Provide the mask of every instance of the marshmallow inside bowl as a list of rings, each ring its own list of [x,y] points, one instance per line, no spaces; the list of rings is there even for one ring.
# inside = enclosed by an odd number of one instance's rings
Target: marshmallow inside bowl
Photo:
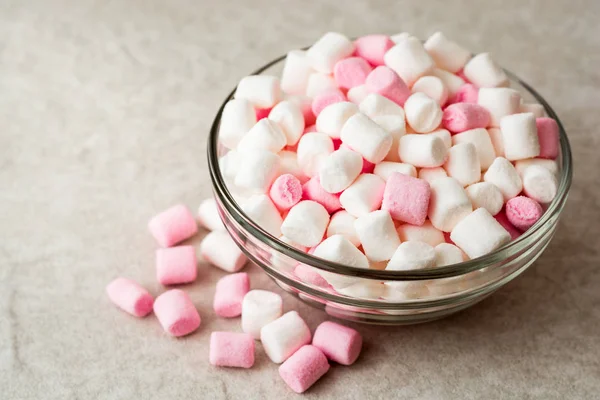
[[[369,66],[359,61],[336,63],[355,57],[353,40],[337,34],[337,40],[277,58],[250,75],[265,79],[251,79],[254,88],[230,93],[213,122],[208,145],[209,166],[217,205],[229,233],[243,252],[286,290],[343,318],[377,324],[408,324],[436,319],[471,306],[517,276],[534,262],[552,238],[571,183],[571,157],[568,139],[555,113],[541,96],[509,71],[503,71],[489,53],[466,57],[460,46],[438,33],[423,44],[412,39],[368,56],[378,62]],[[524,232],[509,224],[523,217],[513,206],[508,214],[500,204],[523,194],[524,175],[529,165],[537,167],[526,174],[529,193],[544,201],[542,216]],[[300,197],[297,183],[289,194],[285,185],[277,185],[277,203],[269,200],[272,183],[281,175],[291,174],[303,189]],[[548,135],[534,143],[537,118],[553,119],[557,127],[545,128]],[[554,160],[534,154],[554,154],[546,139],[551,136],[558,130],[558,155]],[[268,212],[255,215],[257,198]],[[451,104],[476,104],[471,107],[445,109]],[[475,95],[459,96],[462,84]],[[477,105],[480,88],[486,88],[485,98]],[[267,110],[283,103],[272,118]],[[428,76],[435,77],[435,87],[426,86]],[[227,140],[220,139],[225,119]],[[311,101],[318,96],[319,108],[311,107]],[[553,182],[556,188],[545,190],[545,182]],[[448,96],[437,95],[442,84]],[[482,111],[495,118],[481,118]],[[460,120],[475,115],[473,122]],[[513,106],[517,92],[519,107]],[[253,119],[248,105],[256,111]],[[549,202],[546,193],[554,194]]]

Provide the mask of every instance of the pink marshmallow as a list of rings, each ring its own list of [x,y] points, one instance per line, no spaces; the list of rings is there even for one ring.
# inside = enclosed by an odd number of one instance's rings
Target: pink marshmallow
[[[259,108],[255,110],[256,118],[257,122],[258,121],[264,118],[267,118],[270,113],[272,109],[272,107],[270,108]]]
[[[354,42],[355,46],[355,54],[358,56],[363,58],[374,66],[379,66],[384,65],[384,55],[390,48],[394,46],[394,42],[386,35],[373,34],[361,37]]]
[[[296,393],[302,393],[309,388],[328,371],[330,367],[326,357],[317,347],[310,345],[304,345],[282,364],[279,368],[279,374],[286,384]]]
[[[518,238],[521,234],[521,232],[514,227],[508,219],[504,210],[499,213],[494,216],[494,217],[510,235],[511,236],[511,240],[514,240]]]
[[[468,83],[461,86],[455,94],[449,99],[448,104],[463,103],[471,103],[478,104],[478,95],[479,89],[473,84]]]
[[[196,330],[201,325],[201,319],[194,305],[189,297],[184,291],[177,289],[173,289],[165,292],[156,298],[153,309],[156,316],[164,330],[171,335],[177,337],[189,334]]]
[[[106,292],[110,300],[119,308],[128,313],[137,317],[143,317],[149,314],[152,310],[154,300],[147,290],[137,283],[126,278],[120,278],[113,280],[106,288]]]
[[[553,119],[544,117],[542,118],[536,118],[536,124],[540,148],[540,153],[538,157],[549,159],[555,159],[558,157],[559,149],[559,130],[557,122]]]
[[[329,286],[328,282],[312,267],[304,264],[298,264],[293,271],[295,276],[303,282],[312,285],[325,288]],[[316,247],[308,249],[308,254],[312,254],[312,253]]]
[[[218,281],[216,285],[213,306],[215,313],[219,316],[229,318],[236,317],[241,315],[243,298],[248,292],[250,288],[250,283],[248,273],[237,273],[225,276]]]
[[[422,179],[416,178],[397,172],[390,175],[386,182],[381,209],[389,212],[393,219],[420,226],[426,221],[431,193],[431,189],[428,182]]]
[[[339,198],[339,194],[335,194],[329,193],[322,187],[318,176],[314,176],[302,186],[303,192],[303,200],[312,200],[322,205],[331,214],[342,208]]]
[[[334,78],[337,84],[340,88],[347,89],[362,85],[365,81],[372,69],[368,62],[359,57],[350,57],[339,61],[335,64],[334,71]]]
[[[219,332],[212,332],[211,337],[209,359],[211,364],[216,366],[227,367],[250,368],[253,366],[255,358],[255,345],[253,337],[247,333]]]
[[[318,117],[321,111],[328,106],[335,103],[347,101],[346,96],[339,90],[330,90],[319,94],[314,97],[312,104],[312,111],[314,115]]]
[[[152,235],[161,247],[169,247],[189,238],[197,233],[198,229],[197,223],[194,216],[186,206],[180,204],[170,208],[153,217],[149,222],[148,227]]]
[[[442,127],[453,133],[458,133],[477,128],[486,128],[490,122],[490,116],[488,110],[478,104],[466,103],[456,103],[445,108],[443,112],[442,123]]]
[[[272,185],[269,194],[271,199],[277,208],[281,211],[287,211],[301,200],[302,196],[302,186],[298,178],[290,174],[284,174],[277,178]]]
[[[411,95],[411,91],[403,80],[391,68],[384,66],[379,66],[372,71],[368,76],[365,82],[366,89],[370,93],[377,93],[402,106],[403,106],[407,98]]]
[[[187,283],[192,282],[197,278],[197,260],[194,246],[175,246],[177,247],[158,249],[156,252],[156,266],[157,280],[164,285],[170,285]]]
[[[506,203],[505,212],[506,210],[506,216],[509,222],[518,229],[524,232],[537,222],[541,217],[543,213],[543,208],[538,202],[525,196],[518,196],[511,199]]]
[[[343,365],[350,365],[354,363],[358,357],[361,351],[363,341],[361,335],[354,329],[329,321],[325,321],[318,326],[314,334],[312,344],[323,352],[328,359]]]

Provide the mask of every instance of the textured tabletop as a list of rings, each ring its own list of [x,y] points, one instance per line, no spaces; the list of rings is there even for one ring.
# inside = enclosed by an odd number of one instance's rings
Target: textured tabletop
[[[201,330],[179,341],[165,336],[154,316],[139,320],[118,311],[108,302],[103,289],[112,278],[121,274],[137,280],[157,295],[161,290],[154,277],[154,242],[145,229],[149,216],[179,201],[193,208],[211,193],[205,153],[208,129],[222,99],[243,75],[290,49],[310,44],[326,31],[335,30],[354,36],[368,33],[408,31],[423,38],[439,29],[474,52],[491,51],[498,61],[538,89],[558,113],[570,137],[575,163],[573,188],[554,240],[537,262],[519,278],[473,308],[438,322],[406,327],[374,327],[351,324],[363,333],[366,345],[359,361],[352,367],[335,366],[304,397],[328,399],[593,399],[600,393],[600,130],[600,4],[597,0],[499,1],[296,1],[88,0],[0,0],[0,399],[253,399],[295,397],[278,376],[277,369],[260,349],[255,367],[250,370],[222,370],[208,365],[209,332],[216,330],[239,330],[239,320],[217,319],[211,309],[215,280],[224,274],[210,265],[200,264],[198,282],[185,286],[203,317]],[[327,316],[284,293],[285,309],[298,309],[313,330]],[[253,287],[281,291],[255,266],[249,266]]]

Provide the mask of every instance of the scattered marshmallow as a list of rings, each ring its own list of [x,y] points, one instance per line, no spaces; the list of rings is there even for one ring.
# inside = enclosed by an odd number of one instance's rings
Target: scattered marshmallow
[[[449,149],[447,159],[444,165],[444,168],[450,177],[454,178],[460,183],[465,186],[478,182],[481,178],[481,167],[477,150],[474,144],[470,142],[463,142],[454,145]]]
[[[178,337],[187,335],[197,330],[201,323],[201,319],[194,305],[188,295],[184,291],[177,289],[173,289],[163,293],[156,298],[153,307],[154,312],[163,329],[172,336]]]
[[[362,216],[357,219],[354,224],[356,232],[359,238],[366,256],[370,261],[377,262],[389,260],[392,256],[400,243],[392,218],[389,212],[384,210],[378,210]]]
[[[253,338],[249,335],[245,333],[223,332],[212,332],[210,341],[209,360],[212,365],[216,366],[227,367],[250,368],[254,365],[255,355],[255,346]]]
[[[399,155],[402,162],[410,164],[416,167],[425,168],[429,168],[438,167],[444,164],[447,154],[447,148],[440,136],[432,135],[408,134],[401,137],[399,141]]]
[[[464,261],[463,252],[457,246],[447,243],[441,243],[436,245],[434,249],[435,253],[435,263],[436,267],[440,267],[460,263]]]
[[[409,176],[417,178],[417,174],[416,169],[413,165],[404,163],[397,162],[383,161],[375,166],[373,173],[381,178],[386,182],[392,174],[396,172]]]
[[[324,35],[315,43],[314,43],[306,53],[306,55],[310,61],[313,68],[318,71],[324,73],[332,73],[337,62],[348,57],[354,52],[355,48],[354,44],[345,36],[339,33],[329,32]]]
[[[363,160],[360,154],[344,148],[340,148],[329,155],[321,164],[319,170],[319,178],[322,186],[328,193],[337,193],[341,192],[351,185],[361,172],[363,165]]]
[[[484,208],[492,215],[498,214],[501,210],[504,204],[504,198],[500,189],[493,184],[488,182],[479,182],[471,185],[466,188],[467,194],[473,206],[473,209]]]
[[[197,276],[197,259],[195,250],[193,246],[176,246],[176,247],[157,249],[156,254],[156,268],[157,280],[163,285],[173,285],[194,282]]]
[[[380,208],[382,202],[385,185],[385,181],[378,176],[373,174],[362,174],[346,189],[340,195],[339,200],[343,208],[355,217],[360,217]]]
[[[149,231],[161,247],[170,247],[182,241],[191,237],[197,233],[198,229],[197,223],[194,217],[190,211],[186,206],[180,204],[172,207],[158,214],[151,219],[148,224]]]
[[[306,200],[300,202],[290,209],[281,226],[281,232],[288,238],[294,242],[304,246],[311,247],[320,243],[326,231],[329,220],[329,214],[323,206],[315,201]]]
[[[311,334],[309,329],[304,321],[296,311],[289,311],[284,315],[262,327],[260,337],[265,352],[270,359],[276,363],[282,363],[303,346],[310,343],[311,339]]]
[[[306,391],[328,371],[330,367],[326,357],[321,350],[314,346],[308,345],[303,346],[279,367],[279,373],[284,382],[295,392],[300,394]]]
[[[299,180],[294,176],[290,174],[283,174],[276,179],[270,188],[269,195],[274,205],[281,211],[287,211],[301,200],[302,196],[302,186]]]
[[[440,78],[433,76],[423,76],[416,81],[412,87],[411,91],[413,94],[418,92],[426,94],[427,96],[436,101],[439,105],[443,105],[447,102],[448,98],[448,91],[443,82]]]
[[[143,317],[149,314],[152,310],[154,300],[147,290],[137,283],[129,279],[120,277],[112,281],[106,288],[106,292],[109,298],[117,307],[130,314],[137,317]]]
[[[523,232],[525,231],[535,224],[541,217],[543,213],[543,210],[540,204],[536,201],[525,196],[519,196],[509,200],[506,204],[506,216],[509,222],[518,229]]]
[[[451,232],[458,222],[470,214],[472,210],[472,206],[466,192],[460,183],[454,178],[449,177],[437,179],[431,183],[431,195],[428,216],[434,227],[444,232]]]
[[[482,256],[496,250],[511,240],[511,236],[494,218],[485,208],[478,208],[462,220],[452,229],[451,236],[452,241],[468,255],[472,259]]]
[[[248,199],[242,204],[242,208],[245,213],[263,229],[268,233],[278,238],[281,234],[282,218],[277,208],[267,195],[254,195]]]
[[[320,167],[320,165],[325,158],[334,151],[333,142],[331,138],[327,134],[319,132],[311,132],[303,135],[298,143],[297,154],[297,161],[306,176],[311,177],[317,175]]]
[[[436,246],[441,243],[445,243],[445,240],[443,232],[437,229],[432,225],[431,221],[427,220],[423,225],[419,226],[408,224],[402,224],[397,228],[397,232],[401,241],[401,242],[416,241],[426,243],[432,246]]]
[[[333,90],[339,90],[332,75],[328,74],[320,73],[313,73],[309,76],[307,84],[306,94],[309,98],[313,98],[322,93],[327,92]]]
[[[224,108],[221,116],[219,130],[219,141],[226,147],[230,149],[235,149],[242,138],[257,122],[255,111],[253,105],[248,100],[236,98],[229,101]]]
[[[433,247],[426,243],[415,241],[409,241],[407,242],[403,242],[398,248],[387,265],[386,270],[397,271],[405,271],[431,268],[435,266],[435,252]]]
[[[443,112],[442,122],[442,126],[451,132],[456,133],[462,132],[477,128],[483,128],[487,127],[490,121],[489,112],[484,108],[476,104],[468,103],[455,103],[445,108]]]
[[[342,208],[338,194],[329,193],[321,185],[319,177],[315,176],[303,185],[303,198],[307,200],[311,200],[323,205],[329,214],[331,214]]]
[[[388,99],[401,106],[403,106],[406,100],[410,95],[410,90],[407,85],[394,70],[386,66],[379,66],[372,71],[368,76],[365,82],[366,91],[372,94],[378,94]]]
[[[558,191],[558,181],[555,175],[548,169],[538,165],[532,165],[524,171],[522,175],[523,191],[526,196],[542,204],[548,204],[554,199]]]
[[[333,73],[337,86],[343,89],[350,89],[364,84],[367,77],[372,70],[373,69],[366,60],[360,57],[351,57],[340,60],[335,64]]]
[[[197,216],[198,223],[202,226],[211,231],[214,230],[221,230],[225,229],[222,221],[220,217],[216,201],[212,196],[211,198],[205,199],[200,205],[198,209]]]
[[[398,43],[387,52],[384,57],[385,64],[397,73],[400,77],[408,86],[412,86],[421,76],[425,76],[433,70],[435,66],[433,59],[426,51],[421,41],[414,37],[410,37]]]
[[[276,123],[281,129],[286,139],[286,145],[291,146],[295,145],[302,135],[305,128],[304,116],[302,110],[298,104],[292,101],[284,100],[273,107],[269,114],[268,119]]]
[[[360,239],[355,228],[355,224],[356,218],[346,211],[344,210],[340,210],[331,216],[329,224],[326,232],[326,236],[330,237],[334,235],[341,235],[347,238],[353,245],[357,247],[361,245]]]
[[[509,88],[488,88],[482,87],[479,91],[477,104],[486,109],[489,113],[490,118],[489,122],[491,127],[499,127],[502,117],[509,115],[517,114],[520,112],[521,96],[517,90]]]
[[[396,172],[389,177],[386,182],[381,208],[381,210],[388,210],[394,220],[405,222],[415,225],[422,225],[427,217],[431,190],[429,185],[426,181]]]
[[[391,135],[377,124],[365,115],[361,113],[357,113],[348,119],[342,128],[340,136],[343,143],[360,154],[368,161],[376,164],[384,159],[389,151],[393,140]]]
[[[282,316],[283,310],[283,304],[281,296],[276,293],[264,290],[250,290],[244,297],[242,303],[241,319],[242,329],[244,332],[250,334],[253,339],[260,339],[261,328]]]
[[[246,99],[256,107],[264,109],[271,108],[280,101],[282,96],[279,78],[274,76],[264,75],[252,75],[244,78],[239,82],[235,94],[235,99]]]
[[[249,278],[247,273],[236,273],[222,277],[216,284],[213,306],[215,313],[219,316],[229,318],[237,317],[241,315],[242,311],[242,302],[245,296],[249,291],[250,283]]]
[[[367,115],[370,118],[381,116],[387,116],[396,115],[402,117],[404,121],[405,114],[403,108],[396,103],[381,95],[376,93],[371,93],[365,97],[365,98],[359,105],[360,112]]]
[[[473,57],[464,67],[463,72],[467,79],[472,83],[481,88],[496,87],[503,87],[508,85],[508,78],[502,68],[494,61],[489,53],[482,53]]]
[[[358,113],[359,109],[354,103],[343,101],[345,102],[340,102],[334,103],[324,108],[317,117],[316,122],[316,128],[317,132],[325,133],[326,134],[333,138],[339,138],[342,128],[348,119],[357,113]]]
[[[357,359],[361,352],[363,340],[359,332],[353,329],[331,321],[325,321],[319,325],[315,331],[313,338],[312,345],[320,349],[328,359],[343,365],[352,365]]]
[[[301,50],[294,50],[289,52],[288,53],[283,68],[281,80],[281,89],[288,94],[300,95],[305,94],[309,77],[315,70],[312,68],[310,60],[306,57],[306,52]]]
[[[278,175],[279,171],[280,161],[278,155],[266,150],[258,149],[239,151],[240,163],[240,167],[235,177],[234,183],[237,187],[246,189],[258,193],[266,193],[274,180]]]
[[[201,243],[199,252],[202,257],[211,264],[228,272],[237,272],[243,268],[247,261],[246,257],[226,231],[213,231],[205,236]]]
[[[502,192],[505,202],[519,194],[523,188],[521,179],[513,164],[505,158],[497,157],[484,175],[482,180],[494,184]]]
[[[408,124],[418,133],[426,133],[431,132],[438,128],[442,120],[443,113],[438,103],[424,93],[416,92],[409,97],[404,105],[405,116]]]
[[[559,128],[557,123],[553,118],[536,118],[536,124],[540,149],[539,158],[556,159],[559,153]]]
[[[453,73],[456,73],[464,67],[471,57],[471,53],[466,49],[454,42],[446,38],[444,34],[440,32],[436,32],[428,38],[424,45],[425,50],[427,51],[434,61],[437,67]]]
[[[436,179],[443,178],[448,176],[446,170],[441,167],[437,167],[433,168],[423,168],[419,169],[418,174],[418,178],[427,181],[431,185]]]

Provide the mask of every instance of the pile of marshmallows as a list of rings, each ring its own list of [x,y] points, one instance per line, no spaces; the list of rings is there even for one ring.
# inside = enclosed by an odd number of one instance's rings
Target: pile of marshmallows
[[[559,129],[555,120],[545,117],[542,105],[524,103],[518,91],[507,87],[510,80],[487,52],[472,57],[469,51],[437,32],[424,43],[409,34],[365,36],[353,41],[338,33],[327,33],[306,51],[295,50],[288,53],[281,77],[258,75],[242,78],[233,97],[223,108],[219,134],[220,143],[227,151],[220,159],[221,170],[230,190],[247,215],[267,232],[293,246],[321,258],[354,267],[393,270],[427,269],[460,262],[493,252],[532,226],[557,194],[558,182]],[[363,286],[352,291],[353,280],[318,272],[338,292],[372,298],[393,298],[384,285],[374,285],[366,294]]]
[[[220,279],[216,285],[213,306],[215,312],[219,317],[230,318],[241,316],[241,326],[243,333],[231,332],[211,332],[209,361],[212,365],[224,367],[252,368],[255,358],[255,339],[260,340],[267,355],[274,362],[280,364],[279,373],[281,377],[292,390],[298,393],[304,392],[330,369],[329,360],[345,365],[353,364],[361,352],[362,338],[356,330],[333,322],[326,321],[319,325],[312,336],[309,327],[296,311],[283,312],[283,302],[280,295],[266,290],[250,290],[249,274],[238,272],[246,263],[247,259],[226,232],[220,219],[214,199],[207,199],[199,206],[198,223],[211,231],[205,238],[200,247],[201,256],[214,265],[228,272],[235,272]],[[153,217],[149,223],[149,230],[160,246],[156,253],[156,277],[161,284],[167,286],[194,282],[197,276],[197,258],[193,245],[175,245],[195,235],[198,230],[197,222],[191,212],[184,205],[176,205]],[[145,317],[153,311],[164,330],[169,334],[176,337],[185,336],[197,330],[201,323],[201,317],[187,293],[179,289],[170,289],[161,294],[154,300],[151,294],[139,284],[129,279],[121,277],[112,281],[106,288],[109,299],[121,309],[136,317]]]

